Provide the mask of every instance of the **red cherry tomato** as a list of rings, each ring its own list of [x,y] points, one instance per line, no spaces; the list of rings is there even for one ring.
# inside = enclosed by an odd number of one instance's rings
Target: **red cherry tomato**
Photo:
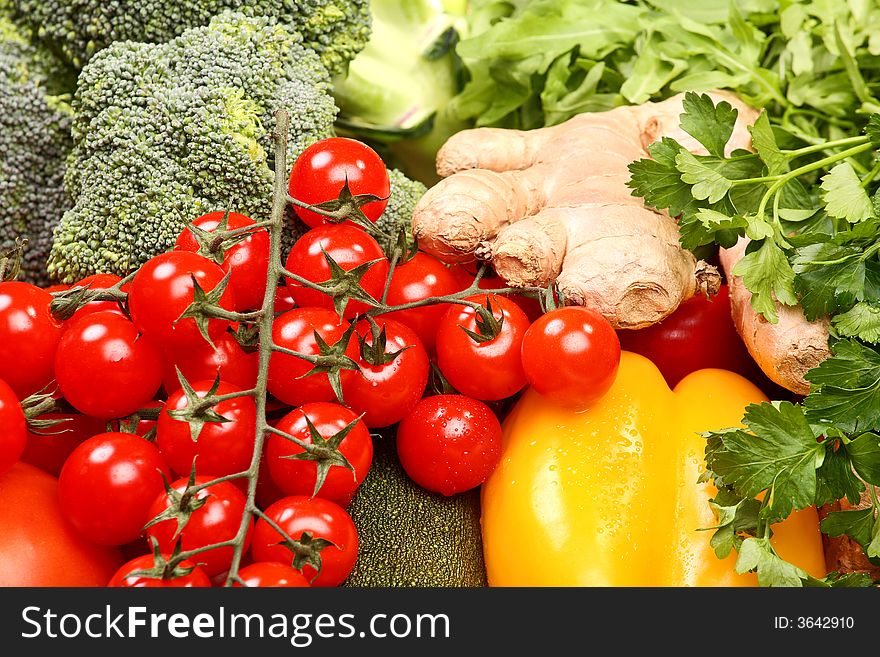
[[[371,325],[366,321],[360,322],[356,329],[366,345],[357,361],[359,368],[348,380],[344,388],[344,401],[358,415],[363,415],[363,423],[370,428],[386,427],[398,422],[410,412],[422,397],[428,380],[429,364],[427,355],[419,339],[413,331],[404,325],[381,316],[377,320],[378,326],[385,331],[385,346],[382,350],[383,358],[395,354],[394,359],[386,363],[368,354],[374,342]],[[365,349],[369,359],[364,356]]]
[[[51,294],[31,284],[14,281],[0,282],[0,378],[12,388],[20,400],[47,387],[54,378],[55,353],[64,329],[63,325],[52,316],[49,309],[52,298]]]
[[[154,518],[169,509],[176,513],[190,513],[185,525],[178,533],[179,524],[176,518],[162,521],[147,528],[146,536],[157,540],[160,551],[171,553],[180,538],[182,551],[195,550],[209,545],[234,539],[238,534],[246,507],[246,496],[231,482],[220,482],[201,489],[186,500],[176,503],[166,492],[159,495],[149,509],[149,518]],[[235,551],[231,546],[203,551],[193,558],[209,577],[229,571]],[[188,487],[188,477],[171,483],[171,488],[183,497]],[[248,526],[242,549],[247,552],[251,542],[252,520]],[[196,477],[194,485],[203,485],[211,480],[206,477]],[[193,502],[203,504],[192,511]]]
[[[334,137],[321,140],[305,149],[293,165],[289,182],[289,193],[294,198],[310,205],[314,205],[337,199],[346,182],[352,195],[370,194],[384,199],[364,204],[360,209],[370,221],[375,222],[385,209],[390,192],[390,183],[386,167],[379,155],[366,144],[352,139]],[[302,221],[314,228],[327,222],[320,214],[295,206],[295,211]]]
[[[274,587],[285,587],[289,588],[300,587],[310,587],[309,583],[301,573],[293,568],[282,563],[264,562],[257,562],[249,565],[239,570],[239,577],[247,587],[265,588]],[[243,586],[237,582],[233,586],[238,587]]]
[[[159,415],[156,443],[165,460],[174,472],[181,476],[187,476],[191,471],[194,458],[198,474],[222,476],[247,470],[250,465],[254,448],[256,424],[256,405],[251,397],[241,396],[218,402],[210,409],[227,420],[226,422],[205,422],[198,435],[197,440],[193,441],[189,422],[182,419],[175,419],[167,412],[186,409],[189,405],[184,391],[179,389],[170,395]],[[213,386],[214,380],[189,382],[199,398],[204,398]],[[222,381],[214,394],[225,395],[242,390]]]
[[[320,557],[321,569],[319,575],[313,565],[307,564],[300,570],[312,586],[325,587],[337,586],[345,580],[353,569],[357,559],[358,545],[357,531],[351,518],[343,508],[332,501],[317,497],[292,496],[281,499],[266,509],[265,514],[291,538],[305,544],[310,544],[316,539],[324,539],[332,544],[321,549],[317,546],[313,546],[314,555]],[[265,520],[261,518],[255,524],[252,552],[255,562],[275,562],[293,565],[294,553],[283,544],[285,539]]]
[[[193,302],[194,298],[193,276],[206,294],[214,290],[226,274],[220,266],[195,253],[184,251],[172,251],[155,256],[141,266],[131,283],[128,300],[132,321],[143,334],[156,339],[168,347],[182,347],[204,341],[194,318],[178,319]],[[209,320],[207,331],[212,340],[220,336],[229,325],[229,321],[213,318]],[[235,300],[231,289],[227,286],[218,303],[223,308],[230,311],[235,310]]]
[[[188,382],[202,379],[213,380],[219,375],[223,381],[247,390],[255,387],[257,381],[259,356],[257,352],[247,353],[230,332],[224,332],[214,340],[214,347],[205,341],[180,349],[166,350],[163,356],[163,386],[169,394],[181,388],[176,370],[179,369]]]
[[[504,297],[514,302],[525,312],[530,321],[534,321],[543,313],[540,302],[536,299],[525,295],[509,294]],[[453,265],[449,268],[458,281],[457,292],[470,287],[475,279],[476,267],[474,263]],[[477,284],[480,289],[494,290],[511,287],[502,278],[491,272],[482,276]]]
[[[495,414],[483,402],[461,395],[438,395],[422,399],[414,410],[399,424],[397,435],[397,449],[401,464],[411,479],[424,488],[447,496],[469,490],[483,483],[496,467],[501,455],[501,426]]]
[[[722,285],[717,294],[709,299],[702,295],[698,295],[682,303],[675,312],[661,322],[643,329],[618,331],[621,348],[647,357],[658,367],[671,388],[689,373],[703,368],[717,368],[736,372],[764,387],[768,382],[748,352],[733,323],[727,285]]]
[[[119,549],[98,545],[77,533],[63,515],[60,506],[58,481],[48,474],[28,464],[19,463],[0,478],[0,580],[0,587],[91,587],[104,586],[124,560]]]
[[[109,581],[108,586],[115,588],[182,588],[211,587],[211,582],[204,570],[189,560],[182,560],[178,566],[180,570],[192,569],[189,573],[165,579],[161,577],[154,577],[132,574],[138,571],[148,571],[156,568],[155,559],[152,553],[134,558],[122,566]],[[171,557],[170,553],[161,555],[167,562]]]
[[[226,272],[232,271],[228,285],[234,297],[236,310],[243,311],[258,309],[262,306],[266,285],[270,253],[269,234],[264,230],[257,230],[226,250],[221,268]],[[205,214],[192,222],[196,227],[208,232],[213,232],[221,223],[226,213],[222,211]],[[195,252],[199,251],[199,245],[189,228],[185,228],[176,241],[175,248],[181,250]],[[241,229],[256,224],[253,220],[243,214],[228,212],[227,230]]]
[[[314,444],[308,422],[309,420],[323,440],[330,440],[351,425],[350,429],[336,448],[354,470],[335,463],[330,466],[320,490],[315,491],[318,467],[316,461],[290,458],[302,454],[307,450],[278,434],[271,434],[268,441],[266,462],[273,481],[288,495],[318,496],[346,506],[366,476],[371,464],[373,452],[372,439],[366,427],[352,411],[338,404],[321,402],[302,405],[277,422],[277,428],[307,444]]]
[[[108,300],[92,301],[75,311],[73,315],[67,320],[67,325],[70,325],[82,317],[93,312],[107,311],[114,312],[120,315],[125,316],[119,302]],[[95,274],[84,278],[74,284],[73,287],[83,287],[93,290],[102,290],[111,288],[118,283],[122,278],[113,274]],[[119,289],[124,292],[127,292],[131,285],[127,284]]]
[[[9,470],[21,457],[27,443],[27,425],[24,413],[15,393],[9,385],[0,379],[0,477]]]
[[[523,370],[520,352],[523,338],[529,323],[528,316],[513,302],[499,295],[472,296],[469,300],[487,307],[487,303],[491,304],[493,316],[497,319],[503,318],[499,334],[493,339],[480,343],[465,332],[463,327],[477,334],[476,310],[472,307],[459,305],[450,308],[440,321],[437,333],[437,350],[438,366],[451,385],[462,394],[483,400],[501,400],[514,394],[526,386],[526,376]]]
[[[274,322],[272,336],[276,345],[307,355],[320,355],[320,348],[314,336],[315,332],[331,347],[342,341],[348,323],[342,323],[334,311],[321,308],[296,308],[277,317]],[[268,379],[268,391],[279,400],[291,406],[336,399],[326,372],[307,375],[313,368],[313,364],[299,357],[274,351],[271,356]],[[354,361],[357,357],[357,341],[351,336],[345,348],[345,354]],[[340,372],[343,385],[355,372],[346,369]]]
[[[59,497],[63,514],[78,532],[92,542],[104,545],[120,545],[133,541],[141,535],[143,527],[149,519],[149,510],[153,501],[164,489],[163,476],[168,480],[170,473],[157,448],[139,436],[121,433],[103,433],[86,440],[73,451],[63,466],[59,479]]]
[[[383,293],[389,270],[389,264],[379,244],[364,231],[350,224],[327,224],[308,231],[295,243],[286,260],[285,268],[290,272],[312,282],[321,284],[331,280],[331,268],[326,258],[327,255],[345,271],[373,262],[359,282],[361,289],[378,301]],[[321,307],[333,309],[333,298],[322,292],[308,288],[288,278],[286,285],[298,307]],[[350,318],[369,310],[371,306],[362,301],[350,300],[344,309],[344,316]]]
[[[129,415],[150,402],[161,385],[161,352],[152,338],[139,334],[134,324],[118,312],[105,310],[88,313],[69,326],[58,346],[55,361],[56,379],[63,397],[78,411],[95,417],[114,418]]]
[[[296,303],[292,295],[289,287],[283,283],[279,283],[276,290],[273,309],[275,314],[283,313],[296,307]]]
[[[87,439],[106,431],[106,420],[85,415],[70,413],[48,413],[39,416],[36,420],[62,420],[59,424],[41,429],[29,430],[27,441],[21,460],[57,477],[60,473],[64,462],[76,447]]]
[[[395,267],[388,290],[387,305],[397,306],[423,300],[432,297],[446,296],[464,289],[457,280],[453,271],[436,258],[419,251],[408,261]],[[449,304],[434,304],[388,313],[385,317],[400,322],[415,331],[428,354],[434,354],[437,328],[440,320],[449,308]]]
[[[616,378],[620,357],[620,345],[615,331],[601,314],[584,307],[571,306],[549,311],[528,328],[522,343],[522,363],[529,383],[536,391],[561,405],[577,408],[585,408],[606,393]]]

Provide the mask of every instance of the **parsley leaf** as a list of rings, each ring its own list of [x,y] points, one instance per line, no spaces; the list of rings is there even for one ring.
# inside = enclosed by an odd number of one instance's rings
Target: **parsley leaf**
[[[719,560],[727,557],[735,546],[738,549],[742,541],[740,534],[744,532],[754,533],[757,527],[759,513],[761,505],[759,501],[753,498],[742,498],[732,490],[721,488],[710,504],[718,519],[717,526],[710,528],[716,530],[710,540],[710,544]]]
[[[847,162],[841,162],[833,167],[829,172],[822,177],[821,190],[828,215],[837,218],[845,219],[848,223],[857,223],[874,216],[874,209],[871,201],[852,165]]]
[[[856,337],[863,341],[876,344],[880,341],[880,306],[866,302],[859,302],[846,312],[833,317],[832,324],[839,336],[846,337]]]
[[[867,546],[871,541],[873,535],[875,520],[873,508],[869,508],[862,510],[851,510],[831,512],[820,522],[820,530],[825,534],[831,537],[849,536],[863,547]]]
[[[644,198],[646,205],[659,209],[668,209],[672,216],[692,214],[699,206],[697,200],[692,196],[689,185],[683,182],[675,163],[676,156],[684,149],[673,139],[665,137],[660,141],[651,144],[648,149],[652,159],[643,159],[633,162],[628,165],[631,176],[627,184],[633,191],[633,195]]]
[[[775,175],[789,171],[788,159],[779,149],[766,111],[762,111],[755,123],[748,128],[752,138],[752,145],[760,157],[766,165],[768,174]]]
[[[861,478],[871,484],[880,485],[880,436],[872,433],[864,433],[846,445],[846,450],[854,468]]]
[[[873,291],[880,273],[875,262],[866,261],[860,248],[836,245],[832,243],[818,243],[798,249],[792,261],[792,268],[796,275],[794,286],[798,294],[807,319],[812,321],[841,309],[848,309],[858,301],[862,301],[866,298],[867,290]]]
[[[755,497],[767,490],[767,504],[762,512],[764,519],[772,523],[787,517],[793,509],[801,509],[814,504],[817,492],[817,468],[821,466],[825,455],[826,444],[818,442],[801,408],[789,402],[752,404],[747,407],[743,421],[749,430],[733,429],[707,433],[706,461],[708,469],[714,473],[716,486],[727,485],[744,497]]]
[[[754,242],[750,243],[746,254],[734,268],[733,274],[742,277],[744,285],[752,292],[752,305],[756,312],[764,316],[770,323],[778,322],[774,299],[785,305],[794,305],[798,302],[793,285],[795,274],[784,252],[771,239],[758,243]]]
[[[767,538],[748,538],[742,543],[736,565],[737,573],[743,573],[753,570],[757,571],[759,585],[763,587],[801,587],[808,576],[803,570],[783,560],[776,554]]]
[[[851,504],[857,504],[860,499],[860,494],[865,488],[861,480],[855,475],[849,455],[845,447],[839,445],[835,448],[836,440],[827,447],[824,461],[817,471],[817,493],[815,502],[817,506],[835,502],[846,497]]]
[[[868,346],[853,340],[840,340],[832,346],[832,355],[807,373],[805,377],[814,387],[804,401],[806,415],[810,423],[821,426],[833,426],[847,433],[856,433],[861,431],[880,430],[880,353]]]
[[[681,128],[704,146],[709,154],[723,159],[725,147],[733,132],[738,111],[727,102],[722,101],[716,106],[708,95],[691,92],[686,92],[682,104],[684,111],[680,117]]]

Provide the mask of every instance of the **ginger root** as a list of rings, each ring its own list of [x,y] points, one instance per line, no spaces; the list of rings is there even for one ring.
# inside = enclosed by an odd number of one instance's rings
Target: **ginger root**
[[[785,306],[776,302],[778,323],[772,324],[755,312],[751,304],[751,293],[747,290],[740,277],[734,276],[731,271],[744,255],[749,240],[742,237],[734,247],[720,250],[720,260],[728,282],[733,321],[748,350],[761,369],[772,381],[797,394],[806,395],[811,387],[804,377],[807,372],[831,355],[828,345],[829,333],[829,322],[827,318],[811,322],[807,321],[800,306]]]
[[[714,294],[721,280],[718,271],[680,247],[677,223],[667,213],[650,210],[627,188],[628,163],[648,156],[647,146],[665,135],[674,138],[697,154],[706,151],[679,127],[683,94],[661,102],[615,108],[606,112],[581,114],[562,124],[531,131],[484,128],[464,131],[451,137],[437,155],[437,171],[446,178],[429,190],[417,205],[413,219],[413,231],[421,248],[448,262],[490,260],[498,274],[512,287],[545,286],[555,280],[566,302],[590,306],[603,314],[615,328],[640,328],[658,322],[674,311],[681,302],[698,293]],[[728,92],[710,93],[714,101],[727,100],[740,111],[728,149],[749,148],[751,141],[746,126],[757,118],[757,112]]]

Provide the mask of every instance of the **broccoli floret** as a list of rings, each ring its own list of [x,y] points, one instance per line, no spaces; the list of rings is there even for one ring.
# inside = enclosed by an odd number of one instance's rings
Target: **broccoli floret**
[[[72,146],[70,132],[71,110],[66,96],[56,94],[64,76],[49,54],[31,46],[25,38],[0,14],[0,251],[6,251],[14,247],[18,238],[28,238],[22,265],[22,278],[35,283],[47,283],[46,261],[52,241],[52,231],[64,211],[70,204],[63,187],[65,160]]]
[[[305,46],[321,54],[323,62],[332,73],[340,72],[368,40],[370,31],[369,0],[42,0],[6,0],[14,7],[16,20],[32,29],[47,43],[60,52],[75,66],[82,67],[97,52],[114,42],[129,40],[156,43],[167,41],[188,29],[207,25],[211,19],[227,10],[235,10],[252,17],[272,17],[288,24],[303,36]]]
[[[330,76],[317,55],[303,45],[301,36],[270,19],[224,13],[205,27],[192,29],[163,45],[118,41],[96,55],[82,71],[74,98],[73,149],[64,185],[74,202],[57,227],[49,260],[50,275],[67,282],[95,272],[128,273],[157,253],[170,249],[183,226],[205,212],[223,209],[239,211],[259,221],[270,217],[273,175],[271,167],[273,111],[283,106],[291,115],[290,161],[309,144],[332,135],[337,110],[330,93]]]
[[[419,181],[410,179],[401,171],[397,169],[389,169],[390,195],[386,208],[375,224],[378,229],[388,237],[382,236],[377,239],[386,253],[391,253],[397,244],[397,240],[402,228],[407,228],[407,235],[411,237],[411,226],[413,211],[417,203],[427,190],[426,186]],[[410,238],[410,247],[412,242]]]

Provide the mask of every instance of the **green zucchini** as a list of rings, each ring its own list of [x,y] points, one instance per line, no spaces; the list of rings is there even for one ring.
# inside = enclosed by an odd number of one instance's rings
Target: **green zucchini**
[[[482,547],[479,493],[478,489],[450,497],[428,492],[410,480],[398,461],[394,436],[383,435],[374,440],[375,450],[371,469],[348,509],[358,530],[359,542],[358,560],[344,587],[474,587],[487,586]]]

